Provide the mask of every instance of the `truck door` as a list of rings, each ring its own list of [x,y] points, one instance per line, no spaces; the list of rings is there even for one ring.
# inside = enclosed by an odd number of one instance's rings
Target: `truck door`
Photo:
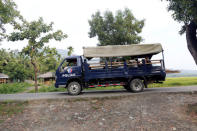
[[[56,73],[57,79],[56,81],[61,85],[65,85],[69,79],[74,78],[76,78],[81,77],[82,71],[81,66],[81,62],[80,58],[76,57],[78,58],[75,57],[73,58],[66,58],[61,64],[58,69]]]

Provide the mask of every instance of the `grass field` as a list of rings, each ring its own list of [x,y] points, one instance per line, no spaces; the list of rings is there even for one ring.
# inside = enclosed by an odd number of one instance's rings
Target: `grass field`
[[[161,87],[168,87],[183,86],[197,85],[197,77],[178,77],[174,78],[166,78],[166,81],[162,84],[150,84],[149,83],[148,88]],[[66,91],[66,89],[62,88],[56,88],[52,85],[53,86],[42,86],[39,90],[39,92],[59,92]],[[89,88],[84,90],[115,90],[124,88],[121,86],[110,86],[109,87],[105,87]],[[34,90],[33,90],[29,92],[34,92]]]
[[[180,86],[184,86],[197,85],[197,77],[175,77],[173,78],[166,78],[166,81],[162,84],[151,84],[148,86],[149,88],[156,87],[171,87]]]
[[[19,93],[24,91],[29,87],[33,85],[26,83],[25,83],[9,83],[5,84],[0,84],[0,94],[4,94]]]

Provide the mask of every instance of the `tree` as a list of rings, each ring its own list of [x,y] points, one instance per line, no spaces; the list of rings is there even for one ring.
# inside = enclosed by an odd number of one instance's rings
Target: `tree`
[[[52,39],[56,39],[54,40],[60,41],[68,36],[65,34],[60,30],[53,32],[53,23],[47,24],[45,24],[42,18],[39,18],[39,20],[30,22],[25,22],[21,25],[18,25],[15,32],[11,33],[7,40],[11,41],[28,40],[28,44],[27,46],[23,48],[23,50],[21,51],[31,58],[30,59],[31,63],[34,69],[35,83],[35,89],[36,93],[38,91],[37,82],[37,73],[39,72],[38,67],[38,61],[39,57],[41,57],[43,53],[42,52],[43,46],[44,48],[45,43],[47,43]]]
[[[68,49],[68,56],[71,56],[74,50],[75,49],[71,46],[70,46],[66,49]]]
[[[178,22],[183,24],[183,25],[179,33],[182,35],[182,34],[186,33],[187,46],[190,52],[193,57],[196,64],[197,64],[197,29],[197,0],[166,0],[169,1],[168,10],[173,12],[172,16],[174,20],[178,21]]]
[[[92,15],[92,19],[90,20],[89,21],[90,29],[89,36],[90,38],[97,37],[98,37],[99,43],[98,45],[120,45],[137,44],[141,42],[142,41],[142,37],[138,34],[142,32],[142,29],[144,25],[144,20],[138,20],[135,18],[130,10],[126,8],[124,11],[119,10],[117,11],[115,17],[111,11],[106,11],[104,14],[104,16],[101,16],[101,14],[99,11]]]
[[[21,17],[19,11],[17,11],[17,7],[15,3],[11,0],[0,0],[0,41],[5,38],[5,31],[6,31],[4,27],[4,25],[9,23],[13,25],[16,25],[16,18],[22,19],[22,15]]]
[[[0,73],[2,73],[4,71],[5,67],[8,63],[10,60],[10,55],[5,49],[1,49],[0,52],[0,57],[1,55],[0,60]]]
[[[4,73],[8,75],[11,81],[20,81],[20,82],[25,80],[26,77],[27,79],[27,70],[25,69],[22,61],[19,60],[21,59],[12,59],[4,69]]]
[[[9,51],[9,52],[3,49],[1,51],[0,49],[0,54],[2,57],[0,59],[0,73],[4,73],[8,75],[11,81],[16,81],[14,80],[20,81],[24,81],[28,76],[33,75],[28,73],[30,73],[31,67],[29,67],[29,59],[22,54],[18,51],[17,50],[13,51]]]
[[[43,51],[42,49],[42,54],[40,58],[39,56],[39,68],[41,73],[49,72],[50,71],[54,72],[57,68],[61,61],[61,57],[60,54],[58,54],[57,50],[54,48],[44,47]]]

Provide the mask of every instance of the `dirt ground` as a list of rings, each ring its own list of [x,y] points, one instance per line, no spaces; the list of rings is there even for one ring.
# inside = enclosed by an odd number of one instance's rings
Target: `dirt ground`
[[[0,130],[3,131],[94,131],[136,131],[169,131],[173,130],[182,131],[197,131],[197,114],[190,108],[197,103],[197,94],[189,94],[167,93],[153,93],[151,94],[138,94],[130,96],[108,98],[88,99],[74,99],[70,100],[66,99],[48,100],[41,100],[29,101],[22,113],[20,113],[9,118],[0,124]]]

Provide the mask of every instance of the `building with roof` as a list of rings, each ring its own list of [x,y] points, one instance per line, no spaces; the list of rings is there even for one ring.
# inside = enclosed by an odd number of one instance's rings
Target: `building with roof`
[[[46,85],[49,85],[53,83],[55,79],[55,74],[52,72],[46,72],[48,73],[41,74],[37,77],[42,80],[40,81]]]
[[[9,76],[5,74],[1,73],[0,74],[0,84],[3,83],[7,83],[9,79]]]

